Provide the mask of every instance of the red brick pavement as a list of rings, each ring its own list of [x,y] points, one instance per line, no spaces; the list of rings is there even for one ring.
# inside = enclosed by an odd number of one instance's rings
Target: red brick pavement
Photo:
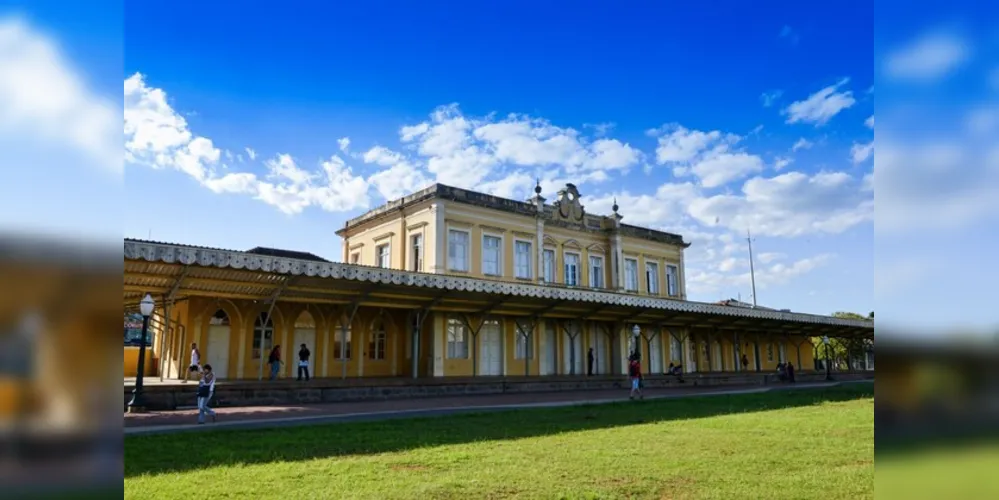
[[[258,406],[217,408],[219,422],[245,422],[287,418],[318,417],[365,413],[372,413],[512,405],[525,405],[541,403],[576,402],[596,401],[621,398],[625,399],[628,394],[627,390],[573,391],[550,393],[497,394],[380,401],[351,402],[328,404],[285,406]],[[197,410],[180,410],[167,412],[153,412],[142,414],[125,414],[124,427],[143,427],[190,424],[196,421]],[[692,387],[660,389],[646,389],[645,394],[650,398],[674,396],[685,396],[755,389],[763,389],[759,384],[746,386]]]

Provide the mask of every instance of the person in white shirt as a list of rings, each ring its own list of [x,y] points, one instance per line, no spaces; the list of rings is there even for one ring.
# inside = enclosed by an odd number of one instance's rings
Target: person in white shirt
[[[202,375],[197,390],[198,420],[198,424],[203,424],[205,420],[205,415],[211,416],[213,423],[218,419],[215,411],[209,407],[209,403],[214,394],[215,382],[215,377],[211,365],[207,364],[202,369]]]
[[[188,370],[185,374],[183,382],[187,383],[188,377],[192,374],[198,373],[201,371],[200,360],[200,352],[196,343],[192,343],[191,347],[190,364]]]

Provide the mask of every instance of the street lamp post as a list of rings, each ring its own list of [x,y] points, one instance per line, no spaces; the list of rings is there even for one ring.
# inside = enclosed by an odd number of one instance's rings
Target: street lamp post
[[[634,345],[633,354],[640,363],[641,360],[641,348],[640,339],[641,331],[639,325],[635,324],[632,330]]]
[[[831,369],[830,360],[830,340],[828,336],[823,336],[822,341],[825,347],[825,362],[826,374],[825,381],[832,381]]]
[[[150,318],[153,312],[155,304],[151,294],[146,294],[144,298],[140,301],[140,313],[143,318],[142,331],[135,385],[133,391],[133,396],[131,400],[128,404],[128,409],[129,413],[140,413],[145,411],[144,390],[143,392],[144,378],[144,370],[146,346],[146,342]]]

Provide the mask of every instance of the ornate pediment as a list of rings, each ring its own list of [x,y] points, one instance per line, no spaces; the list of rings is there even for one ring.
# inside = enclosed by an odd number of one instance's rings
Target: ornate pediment
[[[574,184],[569,183],[562,189],[557,192],[558,199],[553,203],[554,211],[554,215],[559,219],[578,224],[584,223],[585,217],[585,211],[583,206],[580,202],[580,195],[578,190]]]

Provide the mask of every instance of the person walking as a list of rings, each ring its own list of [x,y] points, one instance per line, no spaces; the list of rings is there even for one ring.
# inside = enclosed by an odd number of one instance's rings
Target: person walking
[[[274,380],[278,377],[282,363],[281,358],[280,345],[274,346],[269,355],[268,362],[271,371],[270,376],[270,380]]]
[[[298,381],[302,381],[304,376],[304,381],[309,381],[310,377],[309,370],[309,360],[311,354],[305,343],[300,345],[300,350],[298,354],[299,358],[298,369]]]
[[[208,406],[214,394],[215,384],[215,377],[211,365],[207,364],[202,369],[202,373],[197,390],[198,424],[204,424],[206,415],[210,416],[213,422],[217,422],[217,416],[215,411]]]
[[[593,376],[594,372],[595,357],[594,348],[590,347],[588,351],[587,358],[587,376]]]
[[[631,383],[631,388],[629,396],[629,399],[634,399],[636,395],[641,399],[645,398],[642,392],[642,376],[640,363],[637,357],[633,357],[629,364],[629,375]]]

